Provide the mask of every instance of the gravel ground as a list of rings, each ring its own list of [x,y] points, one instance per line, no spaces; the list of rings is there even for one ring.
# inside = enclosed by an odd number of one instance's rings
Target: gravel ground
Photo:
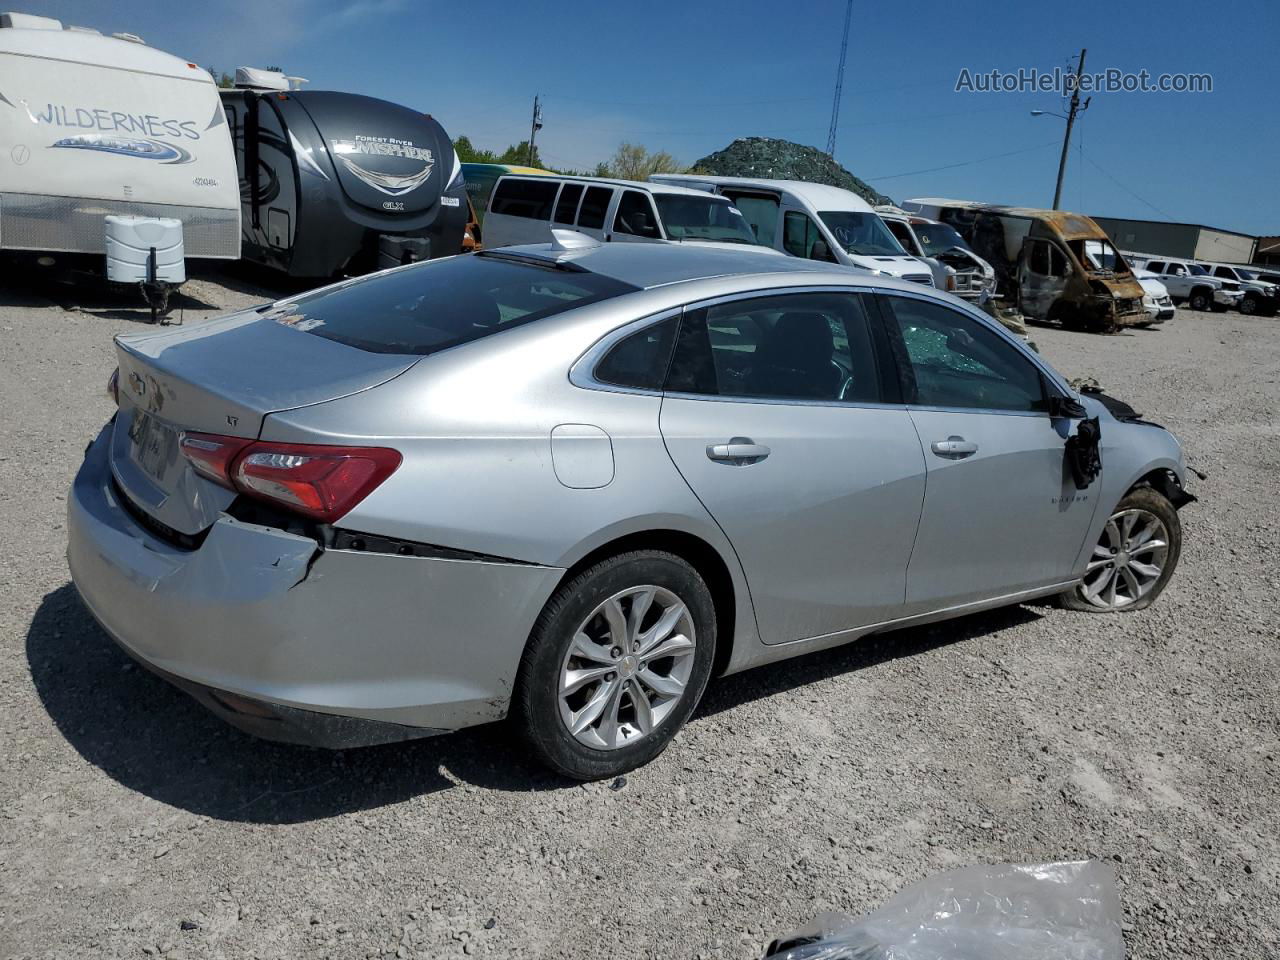
[[[262,743],[229,729],[116,652],[79,603],[64,566],[64,495],[87,440],[109,415],[110,336],[142,327],[130,300],[68,305],[63,294],[9,286],[0,297],[0,729],[0,957],[335,957],[417,956],[754,957],[768,940],[826,908],[860,914],[908,883],[959,864],[1097,857],[1112,862],[1121,887],[1131,957],[1280,957],[1277,644],[1280,321],[1182,312],[1164,328],[1108,338],[1037,328],[1039,347],[1067,375],[1089,375],[1179,433],[1204,480],[1191,485],[1202,501],[1182,512],[1186,539],[1181,568],[1162,600],[1146,612],[1106,618],[1032,604],[887,636],[714,683],[694,720],[659,761],[615,784],[566,785],[531,765],[501,725],[417,743],[336,754]],[[251,283],[223,278],[189,284],[186,320],[262,299]]]

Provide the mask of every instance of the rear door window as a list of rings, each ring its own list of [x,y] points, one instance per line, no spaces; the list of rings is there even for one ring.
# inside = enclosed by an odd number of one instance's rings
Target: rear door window
[[[565,271],[517,260],[498,253],[482,253],[471,256],[448,258],[381,275],[376,275],[270,305],[261,312],[269,319],[307,333],[370,352],[425,355],[597,302],[636,291],[637,287],[595,273]]]
[[[574,183],[565,183],[562,188],[556,204],[554,220],[558,223],[570,225],[574,223],[577,208],[583,192],[583,185]]]
[[[798,293],[738,300],[686,312],[667,382],[668,391],[746,398],[862,402],[883,401],[866,295],[853,294]]]
[[[613,192],[610,188],[594,186],[587,188],[578,214],[578,226],[590,229],[603,229],[605,217]]]
[[[507,178],[500,181],[490,201],[489,213],[541,220],[550,220],[557,192],[560,182],[550,178]]]

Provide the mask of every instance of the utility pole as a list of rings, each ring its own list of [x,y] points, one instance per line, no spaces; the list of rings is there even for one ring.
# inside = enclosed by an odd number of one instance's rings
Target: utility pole
[[[531,132],[529,140],[527,166],[534,167],[535,147],[535,142],[537,131],[541,129],[543,125],[542,120],[542,115],[539,95],[535,95],[532,118]]]
[[[834,159],[841,95],[847,54],[848,38],[852,14],[853,0],[848,0],[835,88],[833,102],[832,114],[827,143],[827,153]]]
[[[1082,48],[1080,54],[1066,122],[1063,145],[1058,170],[1057,179],[1052,209],[1059,210],[1063,183],[1068,156],[1071,133],[1078,112],[1087,108],[1091,97],[1086,100],[1084,106],[1080,106],[1079,88],[1087,50]]]

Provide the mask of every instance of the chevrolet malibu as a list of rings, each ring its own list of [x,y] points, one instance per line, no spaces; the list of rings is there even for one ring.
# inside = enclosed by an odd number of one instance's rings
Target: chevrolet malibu
[[[1108,397],[1077,393],[1040,357],[964,301],[905,281],[745,251],[599,243],[563,233],[552,244],[491,251],[393,269],[199,325],[117,337],[116,414],[89,446],[69,499],[69,566],[87,608],[125,651],[235,725],[267,738],[340,748],[436,734],[508,717],[542,761],[571,778],[611,777],[655,758],[691,715],[709,679],[885,631],[1054,594],[1075,611],[1140,611],[1166,587],[1179,558],[1185,463],[1175,436]]]

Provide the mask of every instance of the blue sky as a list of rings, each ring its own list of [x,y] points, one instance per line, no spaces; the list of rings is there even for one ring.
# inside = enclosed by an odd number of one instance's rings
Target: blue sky
[[[826,143],[845,2],[810,0],[785,4],[750,0],[633,4],[577,3],[444,3],[403,0],[213,0],[179,5],[159,0],[13,0],[12,7],[102,29],[137,33],[152,45],[222,71],[241,65],[280,64],[318,89],[342,89],[394,100],[436,115],[452,135],[468,134],[477,145],[500,149],[527,137],[532,95],[543,95],[542,156],[555,165],[590,168],[625,140],[668,151],[687,164],[741,136],[778,136],[821,147]],[[1244,0],[1210,8],[1201,0],[1155,4],[1005,2],[885,4],[856,0],[835,158],[894,199],[929,195],[1041,206],[1050,204],[1063,127],[1060,119],[1029,116],[1030,109],[1063,110],[1055,94],[954,92],[959,72],[1063,67],[1084,45],[1088,70],[1210,73],[1212,94],[1098,94],[1076,127],[1062,206],[1091,214],[1188,221],[1253,233],[1280,234],[1280,120],[1275,107],[1274,67],[1280,32],[1280,2]]]

